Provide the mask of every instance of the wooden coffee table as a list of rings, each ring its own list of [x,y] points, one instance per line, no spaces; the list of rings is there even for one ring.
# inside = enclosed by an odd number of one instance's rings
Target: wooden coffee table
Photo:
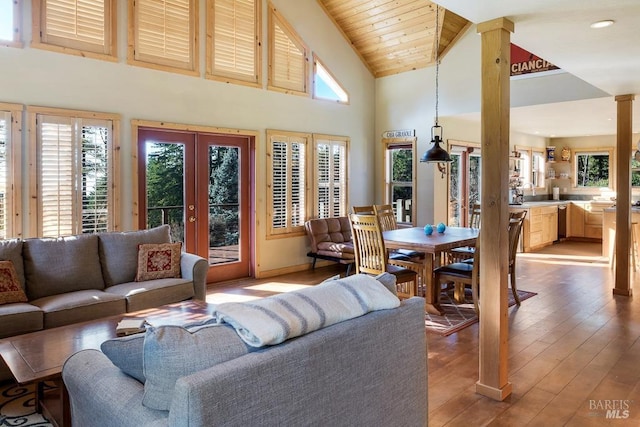
[[[211,318],[213,306],[201,301],[185,301],[155,308],[88,321],[11,337],[0,340],[0,353],[18,383],[22,385],[36,383],[36,408],[56,426],[71,426],[70,411],[67,392],[61,379],[62,367],[67,358],[78,351],[86,349],[100,349],[100,345],[107,340],[116,337],[115,329],[118,322],[125,317],[145,318],[154,325],[183,324]],[[44,392],[44,381],[53,381],[59,386],[55,392]]]

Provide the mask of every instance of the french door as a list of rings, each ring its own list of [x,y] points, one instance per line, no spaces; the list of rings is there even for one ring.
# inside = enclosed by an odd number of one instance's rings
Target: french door
[[[250,197],[252,190],[250,167],[252,163],[252,137],[247,136],[225,135],[146,128],[138,128],[138,156],[140,228],[148,228],[163,224],[170,224],[173,241],[183,242],[184,250],[204,257],[209,262],[208,283],[251,276],[253,231],[251,225]]]
[[[448,205],[449,226],[469,226],[469,225],[472,204],[480,202],[481,178],[481,167],[482,165],[479,146],[474,145],[468,145],[464,144],[460,145],[452,144],[450,147],[450,155],[453,159],[450,165]]]

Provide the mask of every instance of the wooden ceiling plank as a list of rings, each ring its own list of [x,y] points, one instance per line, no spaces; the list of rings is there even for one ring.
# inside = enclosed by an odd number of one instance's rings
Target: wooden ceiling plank
[[[425,21],[435,22],[435,14],[427,8],[423,7],[419,9],[411,8],[401,11],[403,13],[391,13],[380,15],[379,17],[367,19],[363,18],[356,19],[351,22],[349,22],[342,20],[341,25],[347,33],[358,30],[363,28],[372,27],[381,29],[390,26],[395,25],[400,22],[420,17],[424,17]],[[397,8],[394,12],[400,12]]]
[[[419,19],[414,22],[405,22],[394,27],[390,27],[384,31],[372,31],[365,33],[358,34],[357,36],[352,35],[350,39],[353,44],[359,46],[359,45],[386,41],[398,37],[414,34],[423,34],[427,37],[433,38],[435,31],[435,24],[426,26]]]

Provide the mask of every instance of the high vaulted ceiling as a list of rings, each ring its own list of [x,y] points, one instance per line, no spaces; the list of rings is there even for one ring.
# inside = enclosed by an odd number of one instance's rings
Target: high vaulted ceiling
[[[612,135],[616,133],[616,106],[613,95],[638,94],[636,101],[640,100],[640,0],[435,0],[441,7],[442,33],[440,52],[441,59],[472,23],[476,24],[503,17],[515,22],[515,30],[511,38],[513,43],[549,61],[611,96],[595,99],[513,108],[511,114],[511,128],[516,131],[550,137],[596,135]],[[376,77],[394,74],[431,65],[434,60],[435,4],[428,0],[318,0]],[[592,22],[611,18],[615,23],[612,27],[596,30],[589,28]],[[640,132],[640,106],[634,108],[633,131]],[[470,118],[479,120],[479,113]]]
[[[375,77],[379,77],[425,67],[435,62],[436,5],[428,0],[318,0],[351,44]],[[469,21],[440,7],[440,35],[439,50],[441,59],[470,25]]]

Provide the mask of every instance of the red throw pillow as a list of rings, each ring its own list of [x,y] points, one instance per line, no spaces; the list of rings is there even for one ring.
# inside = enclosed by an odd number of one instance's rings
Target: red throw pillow
[[[180,277],[181,273],[180,269],[181,243],[146,244],[142,244],[138,245],[138,257],[136,281],[143,281],[164,278],[173,278]]]
[[[10,261],[0,261],[0,304],[16,303],[21,302],[27,302],[28,300],[24,291],[21,286],[16,272],[12,262]]]

